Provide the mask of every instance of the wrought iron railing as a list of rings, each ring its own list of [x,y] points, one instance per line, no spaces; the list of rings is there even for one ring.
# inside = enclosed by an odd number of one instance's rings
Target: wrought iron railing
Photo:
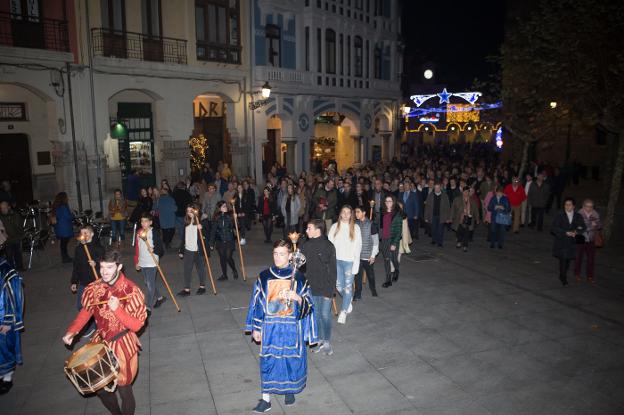
[[[138,33],[114,30],[103,28],[92,28],[92,45],[94,55],[99,56],[114,57],[118,58],[179,64],[187,64],[187,40],[164,37],[159,37]]]
[[[196,55],[198,60],[205,61],[210,61],[237,64],[241,64],[241,46],[236,46],[197,40],[196,49]]]
[[[8,46],[52,50],[65,52],[69,52],[68,21],[53,19],[4,12],[0,12],[0,44]]]

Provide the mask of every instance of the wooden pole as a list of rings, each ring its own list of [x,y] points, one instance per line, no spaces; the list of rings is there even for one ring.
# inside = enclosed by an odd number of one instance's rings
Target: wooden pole
[[[82,236],[78,238],[79,241],[82,245],[87,256],[89,263],[93,261],[85,239]],[[92,270],[95,280],[99,279],[96,269],[94,265],[89,264]]]
[[[332,308],[335,316],[338,316],[337,306],[336,304],[335,297],[333,297],[332,300]]]
[[[152,251],[152,248],[147,240],[147,236],[143,231],[140,236],[141,240],[145,243],[150,254],[153,260],[156,265],[160,275],[176,308],[179,313],[181,310],[173,294],[164,274],[161,268]]]
[[[216,286],[214,281],[210,263],[209,260],[205,243],[201,229],[199,229],[200,222],[196,212],[193,214],[194,218],[198,226],[198,238],[200,239],[203,252],[205,261],[207,268],[211,284],[214,295],[218,295],[217,294]]]
[[[245,266],[243,256],[242,247],[240,241],[240,235],[238,226],[236,209],[235,205],[235,201],[234,198],[231,202],[233,211],[234,222],[235,226],[237,239],[239,250],[239,255],[241,264],[243,280],[245,281],[247,280],[246,275]]]

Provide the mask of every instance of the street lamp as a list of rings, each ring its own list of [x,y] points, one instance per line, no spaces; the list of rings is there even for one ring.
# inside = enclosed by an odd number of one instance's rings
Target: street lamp
[[[411,107],[410,107],[406,105],[402,105],[401,108],[403,115],[405,116],[409,115],[410,111],[411,111]]]
[[[255,91],[251,93],[251,101],[249,104],[249,109],[253,111],[267,104],[271,93],[271,87],[267,80],[262,86],[260,91]],[[263,98],[255,101],[254,96],[259,95]]]
[[[556,101],[551,101],[550,104],[549,103],[551,109],[555,109],[557,106],[558,105]]]
[[[268,99],[270,96],[271,92],[271,88],[267,80],[262,87],[261,91],[261,95],[264,99]]]
[[[434,74],[432,70],[430,69],[426,69],[423,74],[424,78],[428,80],[432,79]]]

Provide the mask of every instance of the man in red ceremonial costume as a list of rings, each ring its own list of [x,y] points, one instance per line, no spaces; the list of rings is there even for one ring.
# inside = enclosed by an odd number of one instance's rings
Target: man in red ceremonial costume
[[[120,407],[116,394],[100,390],[97,394],[106,408],[114,415],[133,415],[135,410],[135,401],[132,389],[132,383],[138,371],[138,351],[141,345],[136,333],[143,326],[147,316],[144,295],[138,287],[122,273],[121,254],[116,250],[107,250],[100,261],[100,270],[101,278],[91,283],[85,288],[82,298],[83,307],[63,338],[63,342],[67,345],[71,345],[75,336],[93,316],[97,327],[96,332],[92,339],[93,342],[103,342],[109,345],[117,358],[120,366],[117,387],[121,400]],[[91,305],[97,303],[104,303],[100,305]]]

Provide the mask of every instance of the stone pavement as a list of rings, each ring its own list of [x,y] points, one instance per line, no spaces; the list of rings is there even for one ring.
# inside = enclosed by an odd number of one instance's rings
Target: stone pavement
[[[557,263],[550,255],[551,236],[523,229],[519,235],[508,234],[505,250],[490,250],[484,241],[484,231],[480,229],[468,254],[455,249],[449,232],[445,248],[433,248],[426,239],[414,242],[412,255],[402,257],[400,282],[389,289],[379,288],[380,298],[371,298],[367,288],[344,326],[334,325],[334,355],[330,357],[310,353],[308,386],[293,408],[285,408],[282,399],[273,398],[273,414],[526,414],[624,414],[624,308],[622,282],[624,266],[616,260],[622,252],[608,248],[597,253],[597,286],[584,283],[562,288],[556,276]],[[249,281],[218,282],[219,295],[194,296],[180,300],[182,312],[177,314],[170,299],[152,315],[141,339],[140,371],[134,387],[138,414],[248,414],[259,397],[257,349],[241,331],[254,275],[271,260],[270,245],[262,244],[259,226],[251,232],[245,251]],[[40,252],[33,269],[23,274],[26,286],[26,331],[23,336],[25,364],[16,371],[13,391],[0,398],[0,414],[104,414],[104,409],[97,397],[82,398],[63,374],[63,363],[70,353],[60,339],[75,313],[75,297],[69,291],[70,266],[59,264],[57,244],[48,248],[52,266]],[[176,293],[181,288],[182,265],[173,251],[163,257],[163,267]],[[128,274],[143,288],[142,278],[131,267],[131,248],[124,249]],[[220,275],[217,259],[211,259],[215,276]],[[376,269],[379,281],[383,268],[379,260]]]

